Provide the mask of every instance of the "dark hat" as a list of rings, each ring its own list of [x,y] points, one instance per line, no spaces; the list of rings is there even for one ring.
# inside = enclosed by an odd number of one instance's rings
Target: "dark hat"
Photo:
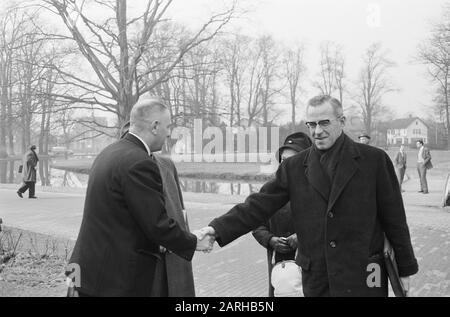
[[[357,137],[359,138],[357,139],[364,138],[368,138],[370,141],[371,138],[368,134],[364,133],[363,133]]]
[[[284,143],[284,145],[279,148],[276,154],[276,156],[279,162],[281,162],[281,156],[282,152],[286,149],[291,149],[297,152],[300,152],[312,146],[312,142],[308,135],[302,132],[299,132],[292,134],[287,137]]]
[[[30,150],[36,150],[37,146],[36,148],[36,145],[32,145],[31,147],[30,145]]]

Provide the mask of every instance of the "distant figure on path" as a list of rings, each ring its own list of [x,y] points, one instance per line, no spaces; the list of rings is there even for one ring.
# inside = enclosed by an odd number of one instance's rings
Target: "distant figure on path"
[[[23,168],[22,172],[23,176],[23,185],[18,189],[17,193],[20,198],[23,198],[23,194],[29,189],[29,199],[36,199],[35,193],[36,173],[36,167],[38,163],[39,159],[36,153],[36,146],[32,145],[29,151],[24,154],[23,161]]]
[[[427,170],[432,169],[433,167],[431,160],[430,150],[426,147],[424,146],[424,142],[422,141],[417,141],[416,145],[419,150],[418,155],[418,159],[417,168],[419,176],[420,182],[420,189],[419,193],[427,194],[429,193],[428,188],[427,180],[426,178]]]
[[[396,173],[400,187],[401,191],[404,192],[404,190],[402,190],[402,185],[404,178],[407,165],[407,155],[405,151],[404,150],[404,145],[401,145],[397,154],[394,161],[395,165]]]

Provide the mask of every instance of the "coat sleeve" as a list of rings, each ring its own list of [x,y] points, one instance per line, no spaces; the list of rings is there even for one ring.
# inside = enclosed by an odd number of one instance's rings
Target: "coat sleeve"
[[[425,148],[424,151],[424,164],[428,164],[430,162],[431,158],[430,150],[427,148]]]
[[[275,236],[269,229],[269,225],[266,224],[259,227],[252,232],[252,234],[259,244],[268,249],[270,248],[270,242],[271,238]]]
[[[125,199],[133,218],[134,218],[146,236],[155,243],[163,246],[174,253],[187,260],[191,260],[196,249],[197,239],[194,235],[182,229],[173,219],[169,218],[165,209],[165,205],[162,188],[162,182],[159,170],[157,164],[149,159],[135,163],[127,170],[123,179],[123,186],[125,193]]]
[[[275,213],[289,201],[288,181],[286,164],[289,159],[281,164],[274,179],[265,184],[258,193],[253,194],[248,197],[244,203],[237,205],[224,215],[213,220],[209,225],[215,229],[216,235],[216,240],[220,246],[224,246],[268,221]]]
[[[386,236],[393,246],[396,256],[400,276],[409,276],[418,273],[418,264],[414,254],[404,208],[403,201],[394,170],[393,165],[387,154],[383,152],[383,156],[379,159],[377,171],[376,196],[377,198],[377,211],[384,231]]]

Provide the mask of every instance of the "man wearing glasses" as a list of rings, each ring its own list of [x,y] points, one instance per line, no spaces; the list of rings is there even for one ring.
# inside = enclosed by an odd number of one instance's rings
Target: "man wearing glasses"
[[[311,148],[285,160],[280,166],[275,179],[265,184],[259,193],[249,196],[243,204],[237,205],[226,214],[212,221],[208,227],[202,229],[203,234],[213,236],[220,246],[224,246],[265,222],[280,208],[290,200],[294,227],[299,240],[296,262],[302,268],[303,291],[305,296],[388,296],[388,280],[383,258],[383,250],[385,235],[391,243],[395,252],[400,276],[405,288],[409,287],[409,276],[418,272],[418,265],[414,255],[401,194],[392,162],[384,151],[370,146],[354,142],[343,132],[345,121],[342,106],[338,100],[329,96],[318,96],[309,101],[307,108],[307,124],[314,143]]]

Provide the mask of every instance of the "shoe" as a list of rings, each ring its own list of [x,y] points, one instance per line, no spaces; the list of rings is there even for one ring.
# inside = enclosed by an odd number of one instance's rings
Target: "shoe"
[[[423,194],[429,194],[429,192],[423,192]]]
[[[28,198],[30,199],[35,199],[39,198],[35,196],[31,196],[31,197]]]
[[[418,191],[418,193],[423,193],[422,189],[421,191]]]
[[[22,193],[18,191],[17,193],[20,198],[24,198],[23,197]]]

